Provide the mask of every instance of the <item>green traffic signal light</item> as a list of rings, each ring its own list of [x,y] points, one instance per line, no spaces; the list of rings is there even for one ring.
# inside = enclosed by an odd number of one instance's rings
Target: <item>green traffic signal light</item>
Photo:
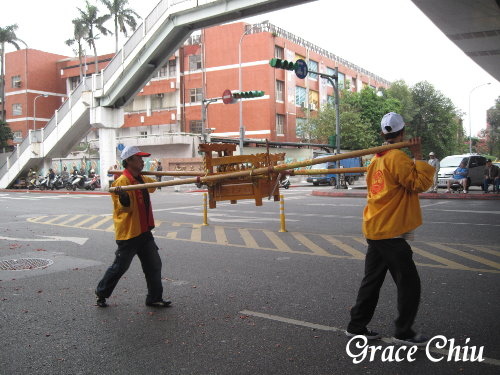
[[[295,70],[295,63],[291,61],[284,60],[276,58],[272,58],[269,63],[271,67],[279,69],[289,70],[291,71]]]
[[[260,97],[264,96],[264,91],[259,90],[255,90],[251,91],[233,92],[233,98],[238,99],[245,98],[249,98]]]

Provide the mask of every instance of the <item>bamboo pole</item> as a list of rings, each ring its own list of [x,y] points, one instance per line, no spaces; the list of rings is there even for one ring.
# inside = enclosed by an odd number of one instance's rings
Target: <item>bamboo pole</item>
[[[141,175],[165,176],[204,176],[205,174],[204,172],[200,171],[154,171],[142,170]],[[111,170],[106,173],[115,174],[122,174],[124,170]]]
[[[410,146],[411,142],[398,142],[400,143],[391,144],[360,150],[348,152],[341,154],[331,155],[303,161],[273,166],[226,173],[219,173],[202,177],[179,179],[179,180],[122,186],[121,189],[124,191],[163,187],[164,186],[169,186],[198,183],[204,184],[230,178],[255,176],[275,172],[281,172],[286,170],[299,168],[311,165],[318,164],[367,155],[374,154],[394,149],[398,149]],[[114,192],[116,188],[112,186],[108,192]]]
[[[354,167],[350,168],[344,168],[322,169],[305,169],[293,170],[289,171],[291,175],[304,175],[327,174],[334,174],[357,173],[363,173],[367,171],[367,167]]]

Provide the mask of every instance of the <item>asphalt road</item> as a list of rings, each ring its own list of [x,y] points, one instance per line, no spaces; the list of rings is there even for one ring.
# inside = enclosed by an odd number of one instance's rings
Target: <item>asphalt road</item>
[[[425,224],[418,230],[412,246],[422,281],[423,294],[416,328],[429,336],[443,335],[462,352],[461,361],[447,360],[448,349],[429,353],[440,362],[432,362],[424,350],[416,353],[413,361],[382,361],[381,352],[398,349],[390,342],[396,311],[395,287],[389,275],[382,290],[379,305],[370,327],[384,334],[384,340],[371,342],[369,349],[381,346],[371,362],[369,356],[357,365],[347,353],[348,340],[343,333],[363,272],[363,258],[366,247],[360,229],[364,198],[338,198],[310,196],[310,186],[285,190],[286,233],[280,233],[279,202],[265,201],[262,208],[247,200],[234,205],[220,202],[208,215],[209,226],[202,226],[202,193],[174,193],[172,187],[155,193],[152,198],[157,222],[155,233],[163,263],[165,297],[172,299],[173,308],[157,310],[145,306],[145,281],[137,258],[118,285],[107,309],[96,308],[93,290],[112,260],[115,247],[112,229],[110,197],[106,195],[0,193],[0,263],[6,268],[15,259],[31,259],[35,266],[51,261],[47,267],[17,271],[0,270],[0,302],[2,349],[0,353],[0,374],[356,374],[360,373],[379,374],[498,374],[500,370],[499,316],[500,276],[500,246],[498,242],[500,201],[446,200],[421,200]],[[482,346],[484,362],[463,361],[464,349],[478,353]]]

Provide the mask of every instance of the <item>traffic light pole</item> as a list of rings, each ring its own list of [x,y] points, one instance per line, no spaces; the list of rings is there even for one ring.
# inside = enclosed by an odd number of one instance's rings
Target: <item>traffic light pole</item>
[[[203,99],[201,108],[202,110],[202,120],[201,135],[202,143],[206,143],[209,141],[208,137],[210,133],[206,131],[206,126],[207,114],[208,106],[209,104],[217,101],[223,98],[219,97],[217,98],[213,98]]]

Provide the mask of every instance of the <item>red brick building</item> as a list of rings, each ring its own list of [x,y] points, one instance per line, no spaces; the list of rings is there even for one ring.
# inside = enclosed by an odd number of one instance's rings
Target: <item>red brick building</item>
[[[218,136],[238,137],[240,122],[240,104],[223,104],[221,98],[224,89],[238,90],[241,67],[242,91],[261,90],[266,94],[262,97],[242,101],[242,118],[247,138],[266,138],[272,141],[297,142],[300,138],[300,124],[333,97],[333,89],[327,81],[311,74],[304,79],[298,79],[293,72],[270,68],[268,61],[274,57],[290,60],[302,58],[308,61],[310,70],[333,74],[335,67],[339,69],[339,85],[344,86],[348,82],[351,89],[356,91],[367,85],[374,87],[388,87],[389,82],[323,49],[271,24],[250,25],[239,22],[209,28],[193,36],[172,56],[166,56],[164,66],[125,108],[124,124],[119,136],[140,138],[176,133],[200,133],[202,128],[202,99],[215,99],[207,108],[206,128],[211,128],[212,133]],[[36,127],[41,127],[49,120],[66,96],[79,82],[80,71],[78,59],[29,49],[6,54],[6,119],[18,141],[27,135],[34,122],[34,104],[36,96]],[[93,74],[95,66],[93,57],[86,57],[83,74]],[[103,69],[112,58],[112,54],[99,57],[99,70]]]

